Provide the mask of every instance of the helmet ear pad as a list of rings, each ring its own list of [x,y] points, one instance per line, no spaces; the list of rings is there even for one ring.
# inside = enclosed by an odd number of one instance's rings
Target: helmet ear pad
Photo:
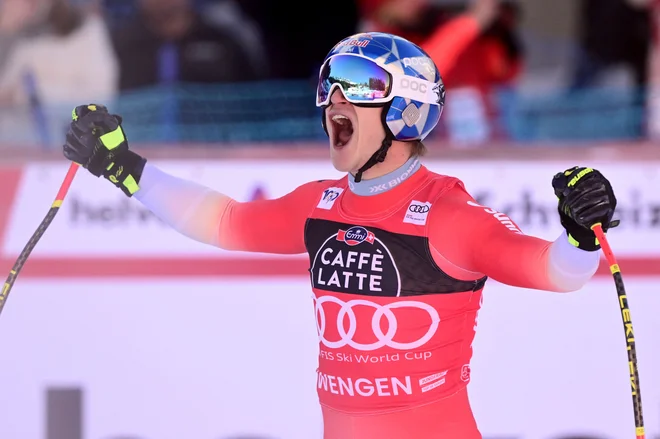
[[[388,104],[389,108],[385,115],[384,123],[394,140],[403,141],[422,140],[428,136],[428,135],[439,122],[444,105],[433,105],[410,99],[400,97],[396,97]]]

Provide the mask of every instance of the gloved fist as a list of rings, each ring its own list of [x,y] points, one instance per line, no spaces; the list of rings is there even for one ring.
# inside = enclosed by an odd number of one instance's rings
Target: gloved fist
[[[66,137],[66,142],[64,146],[64,154],[66,158],[78,163],[97,177],[103,175],[104,162],[114,154],[119,153],[124,150],[128,149],[123,133],[120,128],[121,119],[114,115],[110,115],[106,107],[99,105],[77,106],[72,113],[72,121]],[[117,145],[117,140],[123,141]]]
[[[599,171],[595,169],[575,166],[563,172],[557,173],[552,180],[552,185],[559,202],[558,209],[562,226],[566,229],[571,243],[581,249],[588,251],[596,251],[601,248],[591,227],[599,223],[604,231],[617,226],[620,221],[612,219],[615,211],[617,201],[610,183]]]
[[[110,114],[105,106],[94,104],[75,107],[72,113],[72,121],[66,136],[66,142],[63,147],[63,153],[66,158],[79,164],[98,177],[102,176],[118,187],[128,196],[132,196],[139,188],[139,180],[146,160],[137,154],[129,150],[127,139],[121,126],[122,120],[120,116]]]

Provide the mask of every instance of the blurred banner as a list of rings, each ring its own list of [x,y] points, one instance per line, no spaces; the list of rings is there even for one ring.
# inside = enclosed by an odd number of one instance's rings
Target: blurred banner
[[[345,392],[335,381],[317,378],[318,339],[311,291],[307,280],[264,278],[260,280],[216,278],[167,278],[39,280],[19,279],[1,317],[3,367],[0,376],[0,437],[11,439],[321,439],[321,422],[316,391]],[[635,437],[624,334],[612,280],[593,280],[579,292],[562,294],[517,289],[489,281],[485,287],[483,308],[479,315],[469,394],[484,439],[629,439]],[[648,439],[660,439],[660,354],[657,338],[660,333],[658,281],[626,278],[637,344],[641,388]],[[353,398],[387,398],[386,378],[361,383]]]
[[[174,275],[307,275],[307,256],[282,256],[226,251],[195,242],[168,228],[134,199],[129,199],[105,181],[83,171],[79,173],[59,214],[33,253],[25,269],[25,276],[93,276],[114,275],[129,276]],[[556,199],[549,182],[555,173],[575,164],[569,161],[518,162],[493,160],[457,161],[430,159],[424,163],[433,171],[460,177],[479,203],[507,214],[528,234],[554,240],[562,230],[558,220]],[[599,169],[611,180],[618,198],[617,215],[621,220],[621,226],[611,231],[610,238],[625,272],[630,275],[660,274],[660,179],[660,169],[656,162],[632,161],[589,161],[590,165]],[[279,197],[308,181],[342,177],[327,160],[233,160],[153,161],[156,165],[175,175],[196,181],[227,194],[239,201]],[[67,169],[68,163],[35,162],[12,168],[2,168],[0,177],[7,183],[0,188],[2,240],[2,258],[6,267],[17,256],[43,217]],[[601,274],[608,275],[608,271],[603,267]]]
[[[647,132],[649,138],[656,140],[660,137],[660,0],[651,0],[652,10],[651,16],[653,33],[653,37],[651,41],[651,48],[649,56],[649,79],[650,89],[648,93],[648,109]]]
[[[318,439],[322,428],[316,392],[326,384],[317,377],[318,338],[305,254],[287,257],[224,251],[197,243],[174,233],[141,206],[108,183],[83,171],[77,176],[62,209],[28,261],[1,317],[3,369],[0,375],[0,439]],[[560,294],[517,289],[488,281],[478,322],[470,396],[484,439],[629,439],[634,431],[625,344],[613,281],[604,265],[598,276],[579,292]],[[610,233],[611,242],[621,262],[635,328],[648,439],[660,439],[660,350],[658,346],[660,297],[656,275],[660,274],[660,173],[656,161],[589,161],[611,179],[618,197],[621,226]],[[568,161],[442,160],[429,158],[425,163],[432,171],[459,176],[479,203],[509,214],[526,233],[553,240],[560,232],[550,180],[555,173],[574,164]],[[153,160],[161,169],[209,186],[242,201],[278,197],[311,180],[342,177],[326,160]],[[0,223],[3,267],[7,270],[46,212],[69,164],[62,162],[35,161],[0,168]],[[358,397],[384,397],[369,391],[378,384],[369,382]]]

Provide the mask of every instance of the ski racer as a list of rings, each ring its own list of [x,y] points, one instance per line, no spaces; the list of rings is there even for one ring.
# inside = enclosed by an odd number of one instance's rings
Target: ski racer
[[[433,61],[419,47],[400,37],[383,33],[361,33],[343,39],[328,54],[319,73],[316,105],[322,109],[322,125],[328,136],[332,165],[346,175],[339,179],[308,182],[277,199],[238,202],[220,192],[171,175],[130,149],[120,116],[111,114],[101,104],[75,107],[63,154],[98,177],[103,176],[129,197],[133,197],[181,234],[222,249],[280,254],[308,253],[310,281],[314,299],[309,311],[316,313],[319,347],[317,391],[323,414],[323,439],[481,439],[468,399],[472,346],[483,289],[488,278],[520,288],[560,292],[577,291],[589,281],[599,266],[599,245],[590,226],[600,222],[605,231],[617,224],[612,218],[617,203],[611,185],[598,170],[576,166],[552,176],[551,186],[558,199],[558,214],[564,230],[553,242],[524,234],[511,218],[475,201],[458,178],[433,172],[423,165],[424,139],[439,122],[446,97],[441,77]]]

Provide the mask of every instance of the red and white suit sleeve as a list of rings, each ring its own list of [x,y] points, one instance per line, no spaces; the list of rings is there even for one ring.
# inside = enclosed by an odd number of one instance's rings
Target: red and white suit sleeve
[[[594,275],[599,265],[599,253],[580,250],[569,243],[565,232],[552,242],[517,232],[510,228],[496,217],[494,211],[479,205],[461,186],[455,186],[439,199],[429,219],[430,227],[429,237],[432,248],[446,261],[472,275],[485,275],[499,282],[518,287],[561,292],[575,291],[584,286]]]
[[[229,250],[284,254],[304,253],[306,249],[304,243],[304,226],[308,215],[317,202],[324,185],[319,182],[308,183],[297,188],[292,192],[278,199],[246,202],[239,202],[221,193],[196,183],[170,175],[151,164],[147,163],[140,180],[140,190],[133,196],[164,222],[180,233],[194,240]]]

